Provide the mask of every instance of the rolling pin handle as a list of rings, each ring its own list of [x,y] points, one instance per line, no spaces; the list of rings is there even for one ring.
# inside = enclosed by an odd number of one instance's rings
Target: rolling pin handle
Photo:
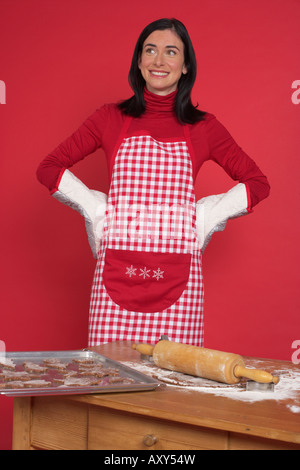
[[[149,344],[145,344],[141,343],[142,344],[132,344],[132,349],[133,349],[139,352],[144,355],[152,356],[154,348],[155,347]]]
[[[260,383],[272,383],[277,384],[279,381],[279,377],[273,376],[269,373],[262,370],[254,369],[250,369],[240,366],[236,366],[234,369],[234,375],[239,378],[240,377],[244,377]]]

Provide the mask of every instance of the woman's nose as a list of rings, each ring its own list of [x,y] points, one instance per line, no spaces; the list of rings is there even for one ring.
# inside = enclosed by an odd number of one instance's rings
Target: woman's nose
[[[162,66],[164,63],[164,57],[163,52],[157,52],[156,56],[155,57],[154,64],[158,66]]]

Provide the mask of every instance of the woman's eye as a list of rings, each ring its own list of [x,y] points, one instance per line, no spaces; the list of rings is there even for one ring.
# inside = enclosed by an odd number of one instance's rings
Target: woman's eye
[[[146,54],[151,55],[153,55],[155,52],[156,51],[152,48],[148,48],[145,50]]]
[[[176,52],[174,50],[170,49],[169,49],[167,53],[168,53],[168,55],[172,56],[176,55]]]

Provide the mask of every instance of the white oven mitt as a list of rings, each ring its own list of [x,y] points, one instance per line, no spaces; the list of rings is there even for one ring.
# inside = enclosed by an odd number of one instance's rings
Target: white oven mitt
[[[196,229],[197,237],[203,253],[212,236],[215,232],[224,230],[228,220],[248,214],[247,208],[248,204],[247,192],[245,184],[239,183],[227,192],[222,194],[208,196],[199,200],[196,205]]]
[[[68,170],[65,170],[62,176],[57,190],[53,195],[54,198],[80,213],[84,218],[88,239],[94,258],[97,258],[101,239],[103,232],[104,223],[107,203],[107,195],[98,191],[90,189],[86,186],[72,173]]]

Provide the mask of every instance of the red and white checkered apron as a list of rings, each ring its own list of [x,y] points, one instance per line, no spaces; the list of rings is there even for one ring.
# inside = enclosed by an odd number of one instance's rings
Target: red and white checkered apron
[[[91,292],[89,328],[89,345],[93,346],[119,340],[127,340],[138,342],[156,343],[162,335],[168,335],[170,340],[203,347],[203,285],[201,263],[201,252],[195,234],[196,215],[192,165],[187,143],[184,138],[180,140],[157,141],[149,135],[138,135],[124,138],[117,152],[114,164],[109,194],[105,225]]]

